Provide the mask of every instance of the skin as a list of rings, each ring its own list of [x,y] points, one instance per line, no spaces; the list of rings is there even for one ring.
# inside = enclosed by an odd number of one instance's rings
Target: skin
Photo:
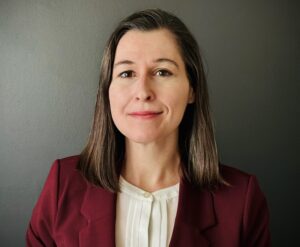
[[[116,126],[125,137],[126,153],[122,172],[122,176],[131,183],[147,191],[152,192],[178,183],[180,179],[180,159],[178,149],[178,127],[183,117],[187,104],[192,103],[194,99],[193,92],[189,84],[183,60],[173,34],[165,28],[151,31],[145,31],[131,30],[122,37],[117,47],[112,80],[109,90],[109,95],[112,117]]]

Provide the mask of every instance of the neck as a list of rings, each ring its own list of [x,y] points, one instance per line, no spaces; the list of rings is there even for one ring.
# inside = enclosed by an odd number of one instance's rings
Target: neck
[[[130,140],[126,139],[126,152],[125,159],[122,171],[122,175],[127,181],[140,188],[149,192],[151,192],[174,185],[180,181],[180,157],[177,144],[177,136],[167,138],[169,140],[161,140],[145,144],[137,143]]]

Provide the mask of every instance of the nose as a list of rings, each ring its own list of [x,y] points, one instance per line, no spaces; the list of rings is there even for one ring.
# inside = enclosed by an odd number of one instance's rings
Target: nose
[[[139,78],[139,80],[137,82],[135,95],[135,99],[139,101],[150,101],[154,100],[155,96],[153,89],[151,87],[151,81],[146,75]]]

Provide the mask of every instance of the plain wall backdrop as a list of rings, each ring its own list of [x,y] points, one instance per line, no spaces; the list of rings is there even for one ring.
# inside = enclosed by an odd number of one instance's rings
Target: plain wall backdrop
[[[85,145],[91,125],[98,83],[100,63],[105,42],[120,19],[137,10],[158,7],[172,12],[180,17],[194,34],[200,45],[206,64],[213,116],[215,123],[217,141],[222,162],[257,175],[268,201],[271,215],[271,232],[274,246],[295,246],[294,243],[299,243],[299,167],[299,82],[299,1],[255,0],[242,1],[238,0],[219,1],[203,0],[198,1],[160,0],[141,1],[137,0],[0,0],[0,246],[25,246],[25,232],[34,206],[52,163],[55,159],[79,153]]]

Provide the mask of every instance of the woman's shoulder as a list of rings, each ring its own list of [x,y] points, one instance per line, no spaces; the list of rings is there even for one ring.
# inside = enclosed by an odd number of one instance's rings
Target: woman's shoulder
[[[255,178],[255,175],[241,170],[232,166],[221,164],[219,165],[220,174],[225,181],[232,185],[236,185],[247,184],[251,179]]]
[[[80,159],[80,156],[78,155],[72,155],[74,156],[70,156],[56,159],[53,163],[51,169],[57,169],[59,173],[60,176],[64,174],[65,175],[69,175],[76,171],[77,169],[77,165]]]
[[[255,197],[264,197],[263,193],[260,188],[256,175],[252,174],[230,166],[222,164],[220,164],[220,173],[222,177],[227,184],[220,187],[215,192],[217,196],[224,197],[231,195],[233,198],[240,195],[242,199],[244,196],[246,200],[248,196]]]
[[[72,170],[76,169],[78,163],[80,159],[80,155],[72,155],[74,156],[69,156],[61,158],[55,160],[55,162],[57,162],[61,168],[61,169],[68,170]]]
[[[61,158],[56,159],[53,163],[51,169],[58,169],[60,174],[63,173],[69,174],[77,170],[77,165],[80,159],[80,156],[78,155],[72,155],[74,156],[69,156]]]
[[[72,155],[74,156],[70,156],[61,158],[55,160],[52,165],[49,173],[49,177],[54,178],[59,183],[61,188],[69,185],[72,184],[72,185],[86,183],[83,177],[77,168],[77,165],[80,159],[80,155]]]

